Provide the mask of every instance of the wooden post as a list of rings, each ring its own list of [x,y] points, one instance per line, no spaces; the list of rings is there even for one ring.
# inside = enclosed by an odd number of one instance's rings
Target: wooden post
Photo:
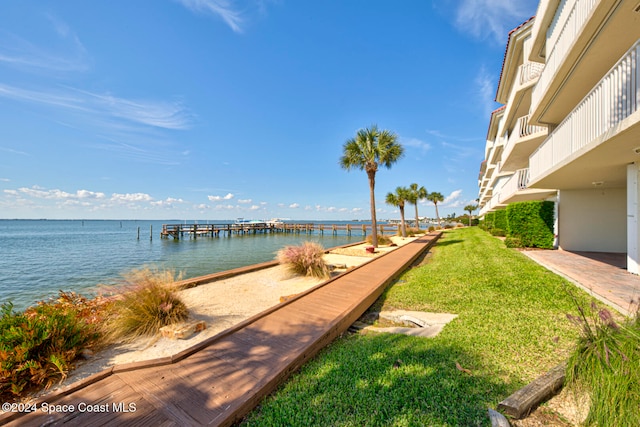
[[[363,237],[366,237],[367,233],[366,226],[365,224],[362,224],[362,229]]]
[[[141,239],[140,238],[140,228],[138,225],[137,230],[137,240]]]
[[[153,226],[154,225],[150,224],[150,240],[153,240]],[[138,228],[139,230],[139,227]]]

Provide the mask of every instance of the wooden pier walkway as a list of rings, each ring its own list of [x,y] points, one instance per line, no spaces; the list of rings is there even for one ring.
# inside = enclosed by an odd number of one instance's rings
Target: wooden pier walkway
[[[171,237],[177,240],[186,236],[190,238],[207,237],[218,237],[223,234],[229,236],[236,235],[266,233],[283,233],[310,234],[317,233],[323,235],[325,232],[335,234],[342,232],[350,236],[354,233],[364,236],[371,232],[371,224],[327,224],[305,223],[298,224],[290,223],[271,224],[263,222],[262,223],[224,224],[163,224],[160,234],[161,238],[166,238]],[[399,225],[395,224],[378,224],[378,229],[381,234],[395,234],[399,229]]]
[[[435,243],[442,233],[436,232],[417,239],[313,288],[286,302],[280,304],[172,357],[114,367],[67,387],[35,403],[36,411],[24,415],[6,414],[0,417],[0,424],[27,426],[54,425],[95,425],[180,426],[201,425],[228,426],[241,419],[293,372],[344,331],[370,307],[389,284]]]

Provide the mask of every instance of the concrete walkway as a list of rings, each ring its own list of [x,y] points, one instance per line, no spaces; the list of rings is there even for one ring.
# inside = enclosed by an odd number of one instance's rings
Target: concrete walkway
[[[590,252],[573,252],[561,250],[525,250],[524,254],[533,260],[557,274],[567,279],[599,300],[627,316],[632,315],[637,310],[640,299],[640,277],[626,271],[626,254],[621,254]]]

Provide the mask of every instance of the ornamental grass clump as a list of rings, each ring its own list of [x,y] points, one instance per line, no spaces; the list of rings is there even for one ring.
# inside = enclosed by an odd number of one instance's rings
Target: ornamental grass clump
[[[379,246],[380,245],[384,245],[383,246],[392,244],[393,243],[390,237],[388,237],[384,235],[379,234],[377,237]],[[365,240],[367,244],[372,244],[372,237],[370,234]]]
[[[48,388],[55,382],[64,380],[74,360],[81,350],[95,344],[99,336],[97,325],[100,323],[103,303],[99,298],[89,300],[75,293],[67,293],[60,291],[58,298],[40,302],[35,306],[27,308],[24,312],[15,312],[11,303],[2,304],[0,311],[0,396],[4,402],[24,396],[27,392],[42,388]]]
[[[108,341],[129,341],[142,336],[151,336],[157,334],[162,327],[183,321],[188,318],[188,309],[171,286],[177,279],[173,271],[154,271],[146,269],[135,270],[125,276],[126,283],[121,290],[121,294],[115,299],[109,317],[105,323],[105,335]]]
[[[277,252],[277,260],[291,272],[298,275],[309,276],[319,278],[329,278],[329,269],[323,258],[325,250],[321,244],[310,242],[305,242],[299,246],[288,246]]]
[[[581,335],[578,339],[577,345],[568,362],[566,383],[577,395],[588,394],[590,406],[584,425],[609,426],[640,426],[640,326],[637,315],[635,320],[627,319],[622,322],[616,322],[608,309],[600,309],[593,303],[588,311],[578,305],[579,316],[566,315],[570,320],[579,327]]]

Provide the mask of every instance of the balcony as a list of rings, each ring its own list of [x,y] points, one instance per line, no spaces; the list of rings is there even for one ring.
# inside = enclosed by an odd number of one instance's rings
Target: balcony
[[[548,91],[553,78],[556,74],[561,64],[565,61],[567,54],[574,44],[577,39],[595,6],[599,0],[576,0],[571,9],[566,13],[560,13],[554,20],[547,33],[547,49],[546,62],[537,84],[532,93],[532,107],[539,106],[542,98]],[[564,22],[560,21],[564,18]]]
[[[543,200],[555,194],[557,190],[547,189],[533,189],[529,188],[529,168],[524,168],[515,172],[505,184],[500,192],[499,199],[499,203],[503,205],[515,202],[531,200]]]
[[[539,63],[533,62],[527,62],[520,65],[518,73],[519,77],[519,86],[525,86],[531,83],[535,83],[535,80],[539,77],[541,73],[544,68],[544,65]]]
[[[605,181],[622,185],[627,181],[619,167],[638,160],[637,149],[640,144],[640,113],[636,114],[640,103],[640,39],[627,52],[547,138],[529,159],[531,181],[537,186],[557,188],[587,188],[595,181]]]
[[[508,139],[505,145],[502,156],[503,162],[503,168],[506,170],[517,170],[528,166],[529,157],[544,139],[547,135],[547,126],[537,126],[529,124],[529,115],[517,119],[516,125]]]

